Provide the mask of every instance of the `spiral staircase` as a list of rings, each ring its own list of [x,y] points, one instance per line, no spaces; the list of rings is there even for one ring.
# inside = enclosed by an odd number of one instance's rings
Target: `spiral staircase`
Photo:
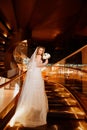
[[[86,79],[87,72],[84,73],[83,69],[78,70],[78,69],[74,67],[75,68],[64,66],[58,66],[58,63],[56,63],[56,64],[49,66],[46,67],[42,72],[45,82],[45,88],[48,99],[49,107],[49,109],[47,117],[47,125],[45,126],[41,126],[37,128],[34,128],[36,130],[69,130],[86,130],[87,126],[87,105],[86,100],[87,102],[87,97],[82,95],[85,95],[79,91],[81,91],[82,79],[83,77],[83,81],[84,83],[84,78],[86,81],[87,78]],[[18,87],[21,89],[24,79],[26,72],[23,73],[20,73],[20,75],[14,77],[9,80],[4,84],[0,85],[0,88],[4,88],[2,89],[0,89],[0,91],[3,91],[3,95],[2,95],[1,99],[5,99],[3,101],[2,110],[0,113],[0,130],[15,130],[19,129],[26,130],[28,129],[31,130],[32,128],[26,128],[18,124],[12,127],[9,126],[9,122],[14,113],[16,106],[16,105],[20,92],[17,88]],[[20,63],[23,65],[21,61],[22,58],[25,58],[25,55],[21,54],[20,53],[22,48],[26,53],[26,47],[28,46],[23,47],[23,44],[21,44],[14,50],[15,59],[19,65]],[[2,55],[5,51],[5,46],[3,46],[4,49],[1,49]],[[4,69],[4,62],[1,69],[5,70]],[[3,57],[0,61],[4,61]],[[85,86],[87,84],[87,80],[86,82],[85,80]],[[12,93],[16,92],[16,94],[15,95]],[[78,82],[78,83],[76,82],[77,80]],[[87,69],[87,68],[84,68],[85,69]],[[75,75],[77,74],[78,76]],[[2,96],[5,95],[4,97]],[[19,60],[18,58],[19,56]]]

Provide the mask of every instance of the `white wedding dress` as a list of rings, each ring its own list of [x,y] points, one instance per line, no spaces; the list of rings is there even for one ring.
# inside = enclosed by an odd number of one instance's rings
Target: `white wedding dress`
[[[35,60],[36,51],[35,51],[28,66],[28,69],[23,86],[21,94],[18,101],[17,107],[15,113],[10,122],[10,126],[12,126],[17,122],[21,123],[24,127],[35,127],[39,126],[44,125],[47,123],[46,121],[48,109],[48,101],[45,90],[44,81],[41,74],[41,67],[37,67],[39,66],[36,64],[40,64],[36,62],[39,62]],[[40,63],[41,65],[41,61],[39,61]]]

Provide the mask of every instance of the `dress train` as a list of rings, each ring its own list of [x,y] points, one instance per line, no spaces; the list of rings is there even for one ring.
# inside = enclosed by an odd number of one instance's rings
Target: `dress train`
[[[48,100],[46,95],[44,81],[41,74],[41,69],[39,67],[35,67],[34,66],[33,71],[29,72],[27,72],[26,76],[22,90],[21,94],[18,101],[17,107],[15,113],[10,122],[10,126],[12,126],[17,122],[21,123],[24,127],[35,127],[39,126],[44,125],[48,122],[46,120],[48,109]],[[30,71],[29,69],[28,71]]]

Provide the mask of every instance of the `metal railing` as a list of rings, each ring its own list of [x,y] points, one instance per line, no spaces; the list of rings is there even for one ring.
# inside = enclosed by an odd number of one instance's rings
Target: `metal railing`
[[[23,79],[23,77],[26,73],[26,71],[21,74],[14,77],[10,79],[8,79],[10,80],[4,83],[5,84],[0,85],[0,88],[5,87],[13,82],[15,82],[15,83],[19,81],[21,84],[23,81],[22,77]],[[9,89],[11,86],[10,84]]]

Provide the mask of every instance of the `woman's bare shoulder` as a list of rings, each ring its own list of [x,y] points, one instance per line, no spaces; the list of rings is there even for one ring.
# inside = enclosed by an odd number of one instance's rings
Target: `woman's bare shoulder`
[[[41,55],[36,55],[37,60],[38,59],[41,59]]]

